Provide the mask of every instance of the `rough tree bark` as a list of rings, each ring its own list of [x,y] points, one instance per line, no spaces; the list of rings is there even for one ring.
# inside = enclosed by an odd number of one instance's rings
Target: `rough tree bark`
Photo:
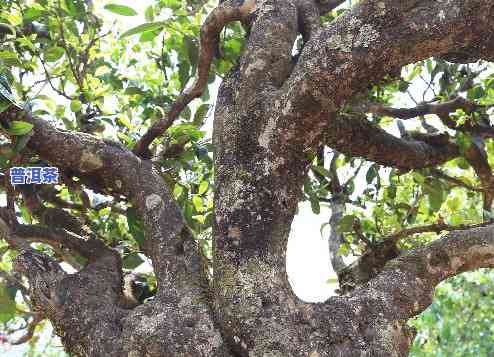
[[[340,115],[345,105],[359,96],[368,86],[405,65],[432,56],[493,58],[494,49],[487,33],[493,32],[494,0],[364,0],[330,24],[321,27],[319,16],[342,1],[286,0],[228,1],[219,6],[229,9],[221,24],[249,16],[250,34],[238,65],[224,80],[218,94],[214,123],[215,173],[214,276],[208,280],[200,254],[163,179],[143,154],[148,144],[168,127],[166,123],[157,125],[135,152],[85,134],[63,131],[14,107],[0,116],[5,126],[14,119],[31,122],[35,128],[28,146],[44,160],[77,177],[97,192],[124,196],[138,208],[146,226],[146,239],[141,250],[152,259],[158,282],[158,295],[153,301],[128,310],[121,307],[121,269],[119,256],[96,240],[85,239],[62,230],[47,230],[13,224],[6,211],[1,211],[1,231],[8,241],[21,247],[24,241],[41,241],[69,247],[88,259],[87,265],[77,274],[67,275],[53,260],[26,247],[15,263],[15,269],[27,277],[31,296],[38,310],[52,322],[67,351],[74,356],[406,356],[415,334],[406,321],[424,310],[431,302],[435,286],[445,279],[468,270],[494,266],[494,225],[457,232],[391,261],[367,281],[345,295],[316,304],[302,303],[291,290],[285,268],[287,238],[310,162],[305,153],[324,144],[346,154],[404,169],[433,166],[458,156],[458,148],[447,140],[439,143],[395,138],[367,122],[365,118]],[[301,55],[292,59],[293,43],[301,33],[305,41]],[[179,107],[198,95],[194,91]]]

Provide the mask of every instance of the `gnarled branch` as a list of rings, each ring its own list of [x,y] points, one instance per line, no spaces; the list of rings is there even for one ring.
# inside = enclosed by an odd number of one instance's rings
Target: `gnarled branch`
[[[359,286],[361,286],[374,278],[385,268],[386,264],[400,255],[400,251],[397,247],[397,243],[404,238],[417,234],[430,232],[439,233],[446,231],[467,231],[482,227],[492,225],[493,221],[469,225],[464,224],[458,225],[451,225],[443,223],[438,223],[408,228],[384,237],[382,241],[368,249],[364,254],[338,274],[341,292],[346,293]]]
[[[368,121],[364,115],[340,115],[329,119],[327,123],[328,126],[324,134],[324,143],[329,146],[347,155],[360,157],[388,166],[404,169],[415,169],[439,165],[452,159],[459,155],[459,148],[452,141],[446,141],[442,144],[435,144],[432,139],[427,142],[419,140],[398,138],[387,132],[379,126]]]
[[[141,156],[149,157],[146,152],[154,139],[160,136],[170,127],[180,114],[191,101],[201,96],[207,85],[210,67],[215,54],[215,50],[219,40],[219,34],[226,24],[242,19],[252,12],[255,8],[255,0],[245,0],[240,3],[236,0],[229,0],[222,3],[216,8],[212,12],[206,19],[201,29],[200,36],[200,44],[199,55],[196,79],[190,88],[186,89],[175,101],[172,105],[167,115],[154,124],[149,129],[141,138],[137,143],[133,151],[136,155]]]

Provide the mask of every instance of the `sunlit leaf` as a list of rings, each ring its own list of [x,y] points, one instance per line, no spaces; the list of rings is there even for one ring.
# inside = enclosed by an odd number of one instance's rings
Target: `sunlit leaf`
[[[12,121],[8,130],[9,134],[17,136],[24,135],[30,132],[33,128],[33,124],[27,122],[21,121]]]
[[[137,11],[130,7],[129,6],[112,3],[105,5],[104,8],[105,9],[119,15],[126,16],[134,16],[138,15]]]
[[[157,30],[161,30],[165,27],[166,23],[161,21],[159,22],[153,22],[142,24],[138,26],[132,28],[123,33],[120,37],[121,39],[132,36],[138,34]]]

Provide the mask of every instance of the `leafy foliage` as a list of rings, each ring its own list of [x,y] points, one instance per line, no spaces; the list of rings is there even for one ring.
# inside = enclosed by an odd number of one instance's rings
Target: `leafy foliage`
[[[313,153],[314,165],[304,187],[304,198],[310,201],[314,213],[320,213],[320,205],[333,209],[338,202],[345,202],[345,212],[339,223],[337,231],[345,239],[338,252],[342,256],[359,256],[388,237],[408,228],[439,224],[455,226],[478,223],[492,218],[491,208],[483,207],[482,181],[468,154],[473,146],[478,147],[488,161],[489,165],[493,165],[494,149],[492,138],[480,140],[461,128],[467,123],[482,123],[491,126],[492,104],[494,100],[494,74],[492,65],[481,62],[469,65],[452,64],[438,59],[429,59],[405,68],[393,78],[389,78],[371,88],[367,100],[372,103],[393,107],[412,107],[432,101],[444,102],[460,94],[484,108],[475,113],[458,110],[451,116],[454,122],[447,126],[434,115],[427,115],[406,121],[382,115],[371,114],[368,118],[388,131],[406,139],[409,132],[429,133],[434,126],[436,132],[446,133],[459,145],[461,156],[434,169],[410,170],[400,170],[388,168],[326,149],[324,155]],[[418,328],[419,334],[412,351],[411,356],[490,356],[494,347],[491,328],[491,299],[489,284],[491,274],[487,272],[478,272],[457,277],[443,284],[438,290],[433,305],[412,323]],[[429,232],[407,236],[398,242],[399,249],[404,252],[437,239],[437,233]],[[347,110],[351,116],[354,109],[350,103]]]
[[[147,128],[166,114],[170,105],[191,81],[197,68],[198,42],[200,25],[214,4],[194,1],[155,1],[145,8],[133,8],[117,2],[69,0],[8,1],[0,3],[0,23],[14,30],[0,38],[0,111],[4,111],[17,100],[30,108],[34,115],[56,122],[60,128],[85,132],[118,142],[131,149]],[[212,196],[213,184],[211,139],[205,128],[211,115],[212,101],[208,91],[185,110],[164,138],[153,145],[153,159],[182,209],[187,223],[203,246],[206,254],[210,254],[209,232],[212,222]],[[147,274],[150,286],[155,284],[153,273],[140,248],[144,238],[143,225],[132,206],[95,193],[82,186],[78,190],[64,183],[50,189],[50,200],[44,202],[49,208],[64,201],[75,216],[83,215],[92,233],[121,252],[124,270],[130,271],[138,268]],[[30,124],[14,121],[5,131],[16,138],[10,143],[0,136],[1,151],[0,165],[3,172],[8,170],[17,154],[22,152],[23,165],[39,165],[39,158],[23,151],[32,128]],[[0,279],[0,323],[7,332],[22,321],[29,322],[29,315],[18,314],[17,308],[29,311],[29,303],[16,286],[5,285],[5,280]],[[224,57],[215,61],[210,78],[210,84],[232,67],[240,52],[243,29],[238,25],[232,25],[224,33]],[[16,252],[3,247],[0,269],[11,275],[11,261]],[[26,223],[40,223],[19,200],[19,219]],[[47,247],[39,243],[36,247],[51,255],[55,254]]]
[[[436,291],[435,301],[413,324],[419,332],[411,352],[411,356],[491,356],[494,352],[492,317],[494,306],[493,277],[491,271],[480,271],[472,273],[466,273],[443,283]]]
[[[192,81],[197,67],[200,26],[214,2],[166,0],[156,0],[142,10],[113,2],[72,0],[6,1],[0,2],[0,23],[13,30],[0,37],[0,113],[19,100],[31,109],[34,115],[53,121],[62,129],[87,132],[132,148],[145,130],[165,115],[174,101]],[[453,225],[476,223],[491,213],[483,211],[481,192],[445,180],[430,169],[403,172],[323,149],[321,153],[308,152],[313,165],[303,188],[303,199],[310,201],[313,212],[319,214],[322,207],[331,207],[337,198],[344,197],[346,211],[337,228],[345,241],[340,250],[341,255],[362,255],[368,247],[366,241],[375,244],[388,235],[408,227],[444,222]],[[223,32],[220,58],[215,59],[208,88],[200,99],[184,111],[162,140],[156,140],[152,148],[153,159],[181,208],[187,223],[207,255],[211,254],[210,234],[213,221],[213,148],[210,137],[210,121],[214,99],[211,95],[222,76],[234,66],[244,44],[245,32],[240,24],[232,24]],[[421,331],[413,352],[417,356],[428,354],[491,355],[493,345],[489,322],[491,295],[489,273],[476,273],[456,279],[438,289],[437,302],[415,324]],[[489,64],[457,65],[438,59],[430,59],[410,66],[370,88],[366,99],[373,103],[390,105],[419,103],[432,100],[445,101],[460,94],[480,105],[491,105],[494,99],[494,72]],[[92,233],[122,254],[124,268],[130,271],[146,265],[140,249],[144,239],[143,224],[130,204],[93,193],[74,178],[74,182],[65,182],[54,188],[45,203],[50,207],[65,201],[74,215],[84,217]],[[465,156],[475,140],[469,133],[446,126],[430,114],[420,119],[406,122],[406,129],[426,132],[429,125],[448,133],[461,149],[462,156],[437,168],[471,187],[481,187],[482,183]],[[0,322],[5,332],[29,320],[29,315],[18,312],[29,310],[29,302],[20,289],[3,278],[0,284]],[[11,143],[0,136],[0,167],[4,172],[11,167],[20,152],[25,166],[39,163],[39,157],[24,151],[32,126],[15,120],[11,127],[3,129],[16,137]],[[457,127],[470,122],[490,121],[490,107],[473,113],[458,110],[452,117]],[[400,240],[399,247],[404,250],[422,245],[436,238],[436,234],[427,233]],[[0,269],[8,274],[12,272],[11,262],[16,252],[0,244]],[[372,114],[368,118],[374,123],[400,136],[394,118]],[[27,223],[39,223],[22,201],[17,200],[20,219]],[[488,138],[482,147],[490,164],[494,164],[494,143]],[[325,22],[332,21],[345,10],[338,10],[324,17]],[[455,324],[454,316],[463,311],[464,321]],[[356,224],[366,239],[362,240],[355,232]],[[54,255],[46,246],[39,244],[37,248]],[[148,282],[154,284],[153,273],[148,271]],[[353,110],[350,102],[346,114],[351,115]]]

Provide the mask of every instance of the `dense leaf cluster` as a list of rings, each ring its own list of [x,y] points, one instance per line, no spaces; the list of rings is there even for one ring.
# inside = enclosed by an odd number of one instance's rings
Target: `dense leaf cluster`
[[[44,117],[63,129],[94,134],[132,149],[145,130],[165,115],[174,101],[193,81],[197,66],[200,26],[214,2],[166,0],[155,1],[143,10],[112,2],[72,0],[5,0],[0,6],[0,113],[16,102],[30,109],[35,116]],[[338,254],[360,256],[387,237],[410,227],[439,224],[455,226],[482,222],[493,218],[491,208],[485,204],[486,181],[472,165],[472,147],[491,166],[494,162],[494,144],[491,137],[468,129],[478,125],[491,126],[491,105],[494,100],[494,72],[492,66],[482,62],[466,65],[453,64],[437,57],[412,65],[372,87],[361,101],[387,106],[415,106],[425,103],[442,103],[461,95],[478,106],[474,111],[456,110],[446,123],[431,113],[407,121],[380,114],[367,114],[368,120],[403,138],[413,139],[417,135],[444,133],[459,146],[461,156],[439,167],[416,170],[391,169],[323,147],[317,152],[308,152],[314,166],[303,187],[303,199],[310,201],[313,212],[319,215],[322,206],[334,207],[335,202],[343,203],[346,212],[338,224],[338,232],[344,238]],[[234,66],[244,44],[246,34],[240,24],[231,24],[222,33],[220,47],[209,78],[209,86],[201,98],[185,109],[163,138],[155,141],[151,148],[153,161],[172,191],[192,232],[202,244],[207,255],[211,253],[210,233],[213,222],[213,148],[210,137],[214,94],[219,81]],[[488,320],[492,299],[488,273],[481,272],[456,279],[439,290],[437,303],[415,323],[421,331],[414,350],[414,355],[492,355],[492,333]],[[93,235],[121,252],[125,270],[136,270],[145,261],[139,246],[144,240],[143,228],[135,208],[125,201],[96,194],[69,173],[64,173],[62,183],[54,187],[32,187],[48,208],[62,208],[81,218]],[[1,129],[15,138],[11,141],[0,135],[0,167],[4,173],[12,166],[42,164],[38,156],[26,149],[32,127],[28,123],[14,121],[10,127]],[[0,284],[0,320],[6,334],[30,322],[29,299],[15,282],[5,277]],[[405,250],[427,243],[438,236],[433,232],[405,237],[398,242],[398,248]],[[28,224],[41,222],[20,196],[14,196],[20,220]],[[17,253],[0,241],[0,269],[9,277],[12,259]],[[360,111],[358,103],[348,103],[342,116],[351,116]],[[331,21],[343,11],[337,10],[325,17],[324,21]],[[10,193],[6,174],[0,193]],[[47,246],[38,243],[36,248],[56,257]],[[150,286],[156,284],[151,271],[147,275]]]

